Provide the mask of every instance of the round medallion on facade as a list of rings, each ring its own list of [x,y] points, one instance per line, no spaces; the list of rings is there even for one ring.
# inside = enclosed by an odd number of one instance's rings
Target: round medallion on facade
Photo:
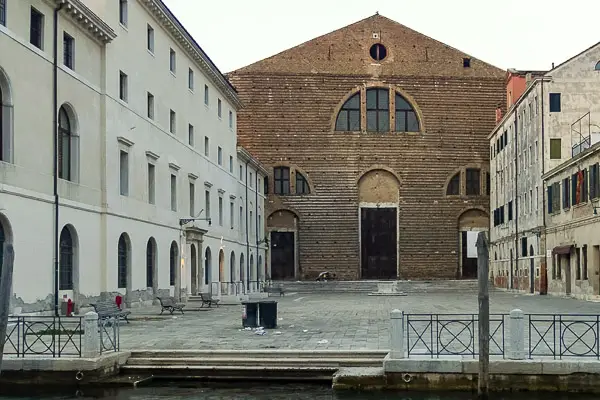
[[[376,43],[371,46],[370,51],[370,55],[373,60],[377,61],[381,61],[385,59],[387,55],[387,50],[385,46],[380,43]]]

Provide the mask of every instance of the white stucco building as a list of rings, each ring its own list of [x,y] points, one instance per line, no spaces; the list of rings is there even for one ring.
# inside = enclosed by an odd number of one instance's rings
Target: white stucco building
[[[54,309],[56,270],[60,301],[66,296],[82,306],[100,297],[111,299],[121,293],[130,306],[150,304],[157,294],[184,295],[201,291],[219,294],[236,290],[256,290],[257,282],[266,276],[265,263],[263,180],[267,173],[249,153],[236,145],[236,112],[241,106],[235,90],[189,34],[160,0],[0,0],[0,89],[1,93],[0,242],[12,242],[16,253],[12,305],[26,313]]]
[[[490,199],[491,214],[490,245],[491,272],[496,286],[532,292],[546,293],[548,272],[545,237],[546,217],[544,211],[548,201],[543,180],[543,175],[572,157],[585,135],[592,137],[590,129],[594,122],[589,120],[589,114],[594,115],[600,110],[600,44],[588,49],[545,73],[529,76],[524,92],[508,110],[490,136],[490,164],[492,195]]]

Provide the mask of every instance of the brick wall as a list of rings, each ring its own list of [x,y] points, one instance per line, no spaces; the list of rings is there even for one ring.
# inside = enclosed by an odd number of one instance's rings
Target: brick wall
[[[310,42],[274,57],[234,72],[229,75],[245,106],[238,114],[238,140],[270,170],[270,193],[273,189],[272,166],[283,165],[300,168],[312,185],[310,196],[268,196],[267,215],[278,209],[291,209],[297,213],[299,234],[298,247],[300,278],[311,279],[323,270],[335,271],[341,279],[357,279],[360,272],[360,249],[358,181],[363,174],[374,168],[387,167],[399,178],[399,276],[404,279],[455,278],[457,274],[459,248],[458,221],[460,215],[471,208],[489,210],[488,196],[445,197],[445,185],[458,168],[469,164],[488,169],[489,146],[486,137],[494,127],[496,107],[504,102],[503,72],[486,64],[473,62],[471,71],[461,72],[463,54],[421,35],[421,44],[428,44],[428,57],[442,69],[444,64],[435,54],[453,57],[445,63],[452,66],[427,75],[432,66],[423,61],[423,70],[417,71],[414,66],[420,59],[405,63],[410,75],[400,74],[403,60],[394,59],[379,72],[392,71],[395,75],[351,73],[358,70],[356,56],[349,55],[349,66],[338,60],[339,73],[331,73],[331,65],[307,72],[303,61],[315,56],[315,46]],[[383,86],[399,91],[412,101],[420,116],[422,131],[418,133],[333,132],[337,111],[349,94],[362,86]],[[361,34],[367,38],[356,47],[366,65],[363,72],[370,70],[373,62],[362,54],[372,40],[371,31],[376,29],[382,38],[408,29],[383,17],[375,16],[316,40],[323,49],[323,42],[331,41],[339,48],[345,46],[344,39],[350,37],[353,44]],[[419,43],[414,31],[409,31],[413,43]],[[299,72],[293,70],[294,62]]]

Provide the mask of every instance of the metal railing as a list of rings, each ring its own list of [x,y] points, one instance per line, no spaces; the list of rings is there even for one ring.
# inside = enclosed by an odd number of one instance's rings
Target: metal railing
[[[20,357],[32,356],[73,357],[81,357],[82,351],[82,338],[84,333],[83,324],[83,317],[10,316],[9,318],[4,350],[4,354]]]
[[[221,295],[244,295],[249,293],[264,292],[267,285],[266,281],[258,280],[254,280],[252,281],[222,282],[211,282],[209,286],[210,292],[212,295],[216,295],[218,293]]]
[[[478,315],[474,314],[405,314],[406,334],[408,356],[415,355],[436,357],[448,355],[466,355],[474,357],[479,354],[478,343]],[[490,315],[490,355],[504,356],[505,332],[505,320],[506,314]]]
[[[490,334],[489,351],[491,356],[515,359],[553,358],[558,359],[577,357],[600,359],[600,315],[588,314],[525,314],[519,310],[513,310],[512,314],[490,314]],[[392,323],[398,324],[397,328],[402,330],[404,339],[395,343],[392,336],[392,347],[398,352],[402,353],[405,344],[407,357],[416,356],[438,357],[447,356],[467,356],[475,358],[479,353],[478,314],[415,314],[405,313],[398,319],[392,318]]]
[[[100,353],[112,352],[116,352],[120,351],[120,322],[119,318],[110,317],[110,318],[99,319],[98,324],[99,329],[100,347]]]

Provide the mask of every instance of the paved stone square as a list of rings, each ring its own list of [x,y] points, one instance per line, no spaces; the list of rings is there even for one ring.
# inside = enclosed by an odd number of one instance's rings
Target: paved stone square
[[[189,311],[182,315],[156,317],[160,314],[160,308],[134,310],[132,323],[122,325],[120,341],[122,350],[143,350],[172,349],[189,350],[234,349],[361,350],[389,350],[390,312],[395,308],[411,313],[477,313],[477,291],[470,290],[427,290],[402,297],[369,296],[365,294],[351,293],[313,294],[292,294],[281,297],[275,296],[270,298],[278,301],[278,329],[268,330],[266,335],[260,337],[251,331],[242,331],[241,320],[242,305],[224,306],[208,311]],[[490,313],[507,313],[518,307],[526,313],[600,313],[600,304],[572,299],[544,296],[523,295],[493,290],[490,296]],[[323,339],[328,342],[319,344]]]

